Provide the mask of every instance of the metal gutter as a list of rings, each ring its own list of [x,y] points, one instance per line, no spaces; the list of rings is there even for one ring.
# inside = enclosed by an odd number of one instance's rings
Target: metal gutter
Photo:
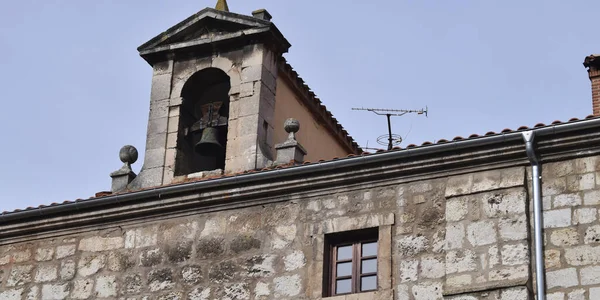
[[[532,184],[533,198],[535,251],[536,273],[537,300],[546,300],[545,289],[545,273],[543,249],[543,219],[542,210],[541,187],[541,175],[540,170],[541,164],[535,152],[534,145],[536,134],[535,130],[532,130],[521,133],[526,147],[526,152],[532,167]]]
[[[522,140],[522,131],[516,131],[501,134],[448,142],[441,144],[436,144],[377,154],[342,159],[267,171],[208,180],[156,188],[147,190],[70,203],[44,207],[36,209],[4,213],[0,217],[0,224],[35,217],[42,217],[55,214],[87,209],[97,207],[155,197],[162,198],[172,194],[189,192],[207,188],[233,186],[262,180],[279,179],[289,176],[295,176],[317,172],[328,171],[335,169],[408,158],[414,156],[435,154],[446,151],[465,149],[473,147],[483,146],[512,141]],[[547,126],[531,130],[538,136],[544,136],[596,127],[600,127],[600,118],[594,118],[585,120]]]

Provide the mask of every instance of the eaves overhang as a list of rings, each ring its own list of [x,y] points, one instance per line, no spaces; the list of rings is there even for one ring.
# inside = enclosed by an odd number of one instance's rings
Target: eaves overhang
[[[248,205],[259,199],[287,198],[292,193],[311,191],[359,182],[373,182],[379,180],[389,180],[427,174],[447,174],[451,171],[462,170],[466,172],[476,167],[487,168],[491,166],[506,165],[512,166],[529,164],[522,139],[523,130],[499,134],[374,154],[358,156],[310,164],[174,185],[45,207],[32,210],[10,212],[0,215],[0,238],[8,238],[111,221],[149,217],[192,210],[220,210]],[[581,156],[596,155],[600,153],[600,117],[530,129],[536,132],[537,150],[543,162]]]

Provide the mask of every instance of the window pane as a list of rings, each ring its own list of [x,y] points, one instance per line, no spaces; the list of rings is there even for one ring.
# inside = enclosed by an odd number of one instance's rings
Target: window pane
[[[362,256],[376,256],[377,254],[377,242],[373,242],[371,243],[366,243],[362,244]]]
[[[336,285],[336,294],[350,293],[351,291],[351,279],[344,279],[342,280],[337,280]]]
[[[377,259],[366,259],[368,260],[363,260],[361,263],[361,274],[377,272]]]
[[[347,276],[351,276],[352,272],[352,263],[350,262],[346,262],[348,263],[338,263],[337,266],[336,276],[339,277]]]
[[[344,246],[338,247],[337,252],[337,260],[343,260],[352,259],[352,246],[350,245],[348,246]]]
[[[376,280],[376,276],[366,276],[361,278],[361,291],[377,290]]]

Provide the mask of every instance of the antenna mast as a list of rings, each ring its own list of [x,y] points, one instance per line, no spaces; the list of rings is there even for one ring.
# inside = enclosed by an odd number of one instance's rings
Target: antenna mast
[[[392,149],[394,144],[394,140],[391,128],[391,116],[402,116],[408,113],[415,113],[420,115],[423,114],[427,117],[428,113],[428,109],[426,105],[425,109],[416,110],[396,109],[388,109],[366,108],[352,108],[352,110],[356,110],[369,111],[374,113],[378,115],[384,115],[387,117],[388,127],[388,150]],[[380,141],[381,136],[379,139],[378,137],[378,142],[383,145]],[[400,142],[402,137],[399,137]]]

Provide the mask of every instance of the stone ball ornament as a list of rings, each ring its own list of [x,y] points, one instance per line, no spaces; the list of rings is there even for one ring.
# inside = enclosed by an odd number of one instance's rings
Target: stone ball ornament
[[[287,133],[296,133],[298,132],[300,128],[300,124],[298,120],[292,118],[288,118],[284,123],[284,128]]]
[[[124,163],[128,164],[132,164],[136,162],[138,158],[138,153],[137,149],[133,146],[129,145],[125,145],[120,149],[119,156],[120,160]]]

